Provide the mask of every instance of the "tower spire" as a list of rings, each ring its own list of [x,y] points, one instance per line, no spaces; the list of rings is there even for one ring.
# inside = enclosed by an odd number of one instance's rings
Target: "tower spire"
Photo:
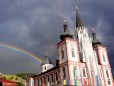
[[[78,7],[76,5],[76,28],[83,27],[84,27],[84,25],[82,21],[78,11]]]

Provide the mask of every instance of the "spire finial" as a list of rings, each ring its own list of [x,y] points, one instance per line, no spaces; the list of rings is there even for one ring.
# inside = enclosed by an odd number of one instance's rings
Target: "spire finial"
[[[66,18],[65,20],[64,18],[64,24],[68,23],[67,22]]]
[[[78,11],[78,7],[76,5],[76,28],[80,28],[84,27],[84,25],[82,21]]]
[[[78,6],[76,6],[76,10],[78,10]]]
[[[92,32],[95,33],[95,29],[93,28],[92,27]]]
[[[45,57],[47,57],[47,50],[45,53]]]
[[[64,23],[63,28],[64,28],[64,32],[66,32],[68,27],[67,25],[67,21],[68,20],[64,19]]]

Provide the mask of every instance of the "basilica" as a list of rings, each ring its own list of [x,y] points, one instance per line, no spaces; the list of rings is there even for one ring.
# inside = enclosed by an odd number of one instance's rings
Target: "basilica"
[[[72,34],[69,30],[68,23],[65,19],[64,21],[63,28],[63,32],[60,36],[60,40],[57,44],[58,53],[58,57],[56,61],[56,66],[54,66],[50,58],[46,55],[45,54],[45,58],[41,65],[41,72],[40,74],[33,77],[33,82],[34,82],[33,86],[113,86],[112,72],[111,70],[110,63],[108,57],[106,45],[105,47],[102,42],[97,39],[95,31],[92,31],[92,35],[90,36],[89,37],[88,29],[85,27],[83,22],[79,14],[79,11],[77,7],[76,9],[76,22],[74,30],[74,31]]]

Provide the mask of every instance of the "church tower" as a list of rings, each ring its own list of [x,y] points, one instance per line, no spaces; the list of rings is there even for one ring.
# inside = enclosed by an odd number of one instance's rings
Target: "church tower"
[[[58,53],[59,65],[60,77],[60,81],[64,81],[62,82],[61,83],[62,86],[65,85],[65,81],[68,85],[73,85],[77,86],[78,81],[77,81],[80,75],[81,74],[77,74],[80,72],[79,65],[80,60],[79,62],[78,46],[78,42],[77,41],[73,39],[73,35],[69,32],[68,27],[66,20],[65,19],[63,27],[64,31],[62,35],[60,37],[61,41],[57,44],[58,48]]]
[[[103,86],[113,86],[113,79],[110,65],[108,57],[107,48],[104,46],[103,45],[96,37],[96,33],[94,32],[92,33],[93,39],[92,44],[95,52],[96,54],[96,56],[98,60],[99,68],[102,79]]]
[[[60,77],[60,81],[64,81],[60,83],[62,84],[60,85],[65,85],[64,83],[65,81],[68,85],[79,86],[113,86],[113,83],[111,70],[108,58],[107,51],[106,47],[102,45],[100,41],[97,40],[95,32],[92,33],[93,37],[93,39],[89,36],[88,29],[85,27],[83,22],[82,21],[78,11],[78,8],[76,8],[76,25],[74,33],[74,35],[72,35],[69,31],[68,26],[66,21],[65,19],[63,27],[64,31],[63,33],[60,37],[61,41],[57,44],[58,48],[58,55],[59,65]]]

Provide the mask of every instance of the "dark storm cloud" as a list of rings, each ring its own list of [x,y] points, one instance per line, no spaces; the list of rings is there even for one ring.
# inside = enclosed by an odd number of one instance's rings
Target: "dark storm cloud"
[[[112,0],[109,1],[105,0],[100,0],[102,1],[96,0],[55,0],[5,0],[0,0],[0,42],[4,42],[10,44],[26,50],[35,54],[41,57],[43,59],[46,51],[48,52],[48,55],[54,62],[57,57],[57,50],[56,43],[60,41],[59,37],[60,35],[63,31],[63,20],[66,19],[68,20],[69,27],[72,32],[75,27],[75,9],[76,5],[78,5],[80,14],[84,22],[85,26],[87,26],[90,31],[92,29],[90,28],[95,28],[96,34],[97,32],[97,37],[108,47],[110,60],[113,70],[113,63],[114,59],[112,57],[114,56],[113,51],[114,51],[114,47],[110,47],[114,44],[114,33],[113,35],[114,29],[113,31],[114,24],[113,26],[114,18],[114,14],[113,10],[114,6],[113,7],[114,1]],[[0,56],[2,56],[1,60],[0,61],[0,65],[2,64],[1,68],[0,69],[4,69],[4,70],[10,73],[14,73],[18,71],[21,72],[28,72],[28,71],[32,72],[36,72],[40,70],[40,63],[35,62],[29,59],[25,59],[24,60],[25,56],[17,54],[16,52],[10,53],[10,55],[8,55],[4,54],[2,49],[0,49],[1,52]],[[10,63],[12,66],[11,68],[7,67],[7,68],[3,67],[3,64],[5,67],[5,62]],[[13,67],[12,61],[12,60],[17,63],[17,66]],[[12,72],[13,68],[18,68]],[[4,50],[4,52],[8,52],[8,50]],[[20,67],[24,65],[24,68]],[[21,58],[21,56],[24,57],[24,58]],[[17,56],[17,58],[13,57]]]

